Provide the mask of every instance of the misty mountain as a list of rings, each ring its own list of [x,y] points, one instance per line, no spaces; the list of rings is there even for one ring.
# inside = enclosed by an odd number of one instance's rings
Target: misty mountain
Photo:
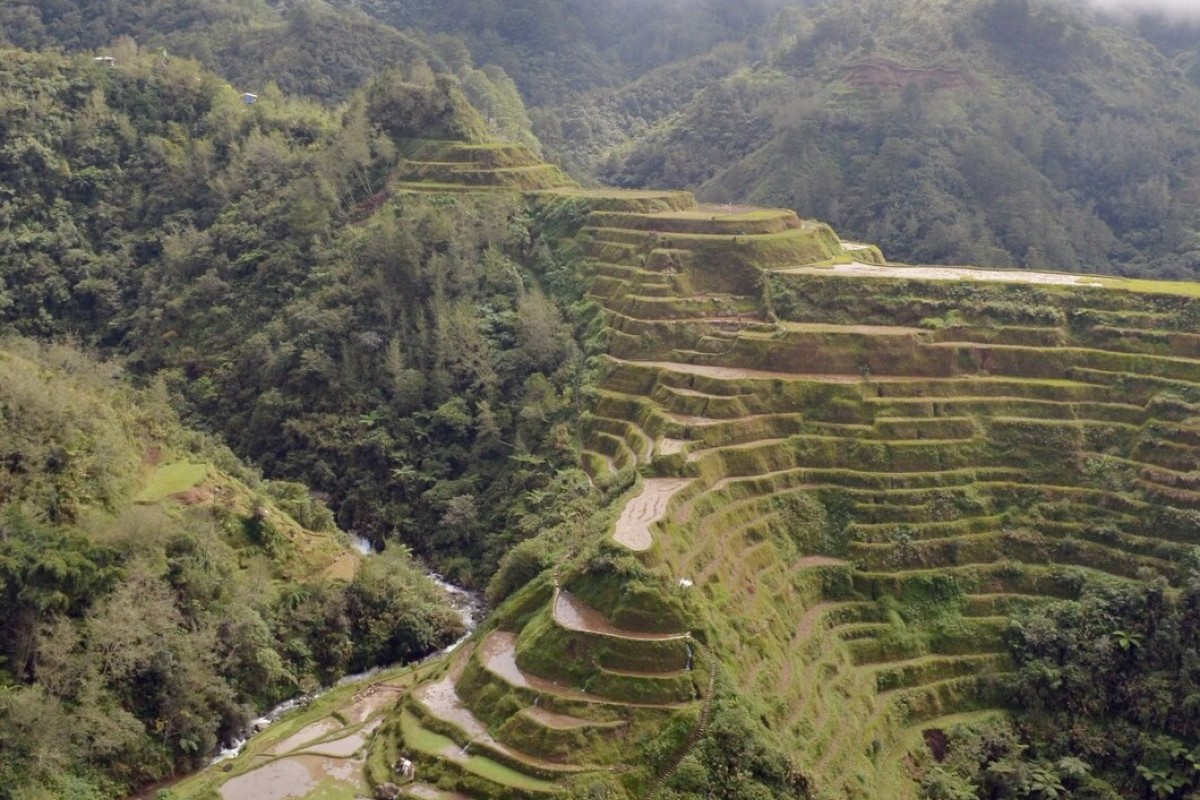
[[[696,190],[704,199],[787,205],[882,246],[895,259],[1188,276],[1200,269],[1195,239],[1196,153],[1190,133],[1197,125],[1200,32],[1168,14],[1170,4],[1123,4],[1158,12],[1140,16],[1112,14],[1113,5],[1032,0],[977,0],[961,3],[895,2],[782,3],[725,4],[680,2],[663,5],[627,0],[617,3],[432,3],[371,1],[361,8],[383,19],[461,38],[479,62],[499,64],[520,86],[536,133],[550,155],[578,175],[624,186],[663,185]]]

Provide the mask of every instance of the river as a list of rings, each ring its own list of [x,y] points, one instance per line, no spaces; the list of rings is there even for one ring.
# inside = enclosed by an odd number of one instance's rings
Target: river
[[[223,746],[213,758],[209,766],[235,757],[240,754],[251,737],[265,729],[291,711],[307,705],[330,689],[368,680],[383,670],[396,665],[385,665],[341,678],[335,685],[315,692],[285,701],[250,722],[248,729],[242,736]],[[459,613],[466,631],[462,637],[446,647],[426,657],[422,662],[437,659],[455,650],[473,633],[483,612],[482,598],[468,590],[448,582],[444,577],[431,571],[426,571],[427,577],[445,592],[452,607]],[[375,552],[370,542],[362,537],[355,537],[355,547],[366,556]]]
[[[396,665],[386,665],[343,677],[333,686],[282,702],[251,721],[246,731],[233,741],[223,744],[209,763],[209,767],[238,756],[255,734],[260,733],[292,711],[306,706],[330,689],[369,680],[382,671]],[[444,591],[452,607],[459,613],[466,631],[464,635],[446,647],[422,659],[422,663],[440,658],[458,648],[475,630],[484,613],[484,605],[480,596],[468,590],[448,582],[444,577],[431,571],[426,571],[427,577]],[[166,782],[154,784],[131,796],[128,800],[152,800],[160,790],[168,788],[189,775],[178,775]],[[354,547],[364,555],[372,555],[375,551],[370,541],[360,537],[354,537]]]

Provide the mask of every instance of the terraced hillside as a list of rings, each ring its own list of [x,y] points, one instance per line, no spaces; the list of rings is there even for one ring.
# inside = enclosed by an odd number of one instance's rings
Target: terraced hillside
[[[557,166],[543,162],[525,146],[491,142],[469,143],[450,140],[428,139],[410,141],[406,149],[405,158],[392,183],[394,190],[428,192],[499,189],[527,191],[576,186]]]
[[[708,208],[681,215],[594,215],[582,234],[598,275],[591,294],[607,309],[611,369],[585,422],[584,463],[598,484],[632,469],[646,476],[614,535],[693,587],[709,612],[707,634],[720,663],[765,703],[764,721],[792,748],[817,795],[835,797],[901,796],[909,790],[901,758],[923,729],[1003,708],[999,678],[1009,666],[1001,636],[1013,608],[1076,594],[1085,581],[1131,579],[1148,570],[1176,580],[1176,566],[1195,542],[1198,359],[1194,286],[1149,283],[1106,288],[1097,280],[1037,273],[965,273],[872,265],[877,253],[841,247],[827,230],[788,219],[784,212],[745,211],[759,226],[739,225],[735,242],[719,215],[693,228]]]
[[[1200,501],[1200,339],[1194,287],[1043,274],[929,270],[888,266],[875,247],[841,242],[831,229],[781,210],[699,205],[686,193],[580,190],[511,150],[432,143],[419,146],[395,188],[410,191],[524,190],[536,207],[567,201],[590,209],[575,238],[604,327],[606,376],[588,401],[581,429],[581,462],[597,489],[620,495],[605,542],[580,541],[555,569],[518,592],[433,678],[405,694],[376,739],[373,762],[415,761],[417,777],[402,790],[423,799],[530,797],[562,792],[647,798],[672,785],[681,762],[705,732],[717,686],[733,687],[815,797],[902,797],[915,793],[903,756],[921,744],[923,730],[1004,712],[1003,675],[1011,668],[1002,635],[1015,609],[1077,594],[1087,582],[1131,580],[1149,571],[1177,581],[1177,565],[1194,543]]]

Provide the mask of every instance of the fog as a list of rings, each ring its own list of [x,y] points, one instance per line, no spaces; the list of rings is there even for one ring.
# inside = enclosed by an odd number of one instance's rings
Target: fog
[[[1173,17],[1184,19],[1200,21],[1200,0],[1084,0],[1088,4],[1099,9],[1115,13],[1132,14],[1151,12],[1161,13]]]

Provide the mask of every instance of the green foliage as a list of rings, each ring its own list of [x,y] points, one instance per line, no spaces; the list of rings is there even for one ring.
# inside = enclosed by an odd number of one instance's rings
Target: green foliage
[[[1200,785],[1200,732],[1196,727],[1197,587],[1194,582],[1181,594],[1168,593],[1158,582],[1087,590],[1079,601],[1030,609],[1015,620],[1008,638],[1018,669],[1013,688],[1018,721],[950,731],[947,765],[926,771],[922,784],[926,798],[949,797],[952,787],[978,786],[976,797],[1185,797]]]
[[[123,0],[118,4],[87,1],[79,3],[20,3],[0,8],[0,42],[34,51],[58,47],[69,51],[92,50],[116,57],[118,68],[133,60],[139,51],[160,58],[163,52],[198,60],[246,90],[258,93],[275,84],[287,92],[334,102],[342,99],[389,65],[415,66],[435,57],[430,49],[412,37],[345,8],[335,10],[319,0],[311,0],[280,9],[256,0],[200,0],[185,7],[149,0]]]
[[[552,554],[547,548],[544,540],[534,538],[521,542],[507,552],[501,560],[499,567],[488,583],[486,595],[489,605],[497,606],[511,594],[527,584],[553,565]]]
[[[377,664],[387,664],[412,660],[465,633],[458,613],[446,605],[443,595],[427,581],[406,553],[397,553],[396,547],[378,556],[367,560],[345,591],[345,613],[349,624],[348,633],[353,646],[353,654],[347,666],[350,671],[361,670]]]
[[[663,796],[679,799],[715,796],[740,800],[766,800],[773,798],[804,796],[808,783],[785,752],[772,742],[770,736],[728,689],[722,689],[715,700],[710,724],[706,733],[697,744],[694,757],[687,758],[668,784],[669,789]]]
[[[486,579],[510,545],[562,520],[572,507],[549,508],[541,493],[574,458],[569,426],[580,369],[563,315],[518,263],[528,256],[541,274],[566,272],[561,258],[534,247],[515,198],[410,196],[388,202],[387,177],[411,135],[480,138],[483,124],[450,81],[424,68],[382,75],[352,100],[340,117],[273,93],[245,107],[231,90],[192,63],[138,57],[104,70],[84,62],[15,53],[0,74],[10,114],[4,127],[5,179],[17,194],[2,212],[9,224],[0,235],[0,285],[11,300],[2,321],[27,333],[74,333],[100,345],[121,342],[143,374],[159,370],[186,399],[193,416],[225,434],[237,453],[254,458],[271,475],[304,482],[331,498],[341,525],[380,541],[395,535],[445,565],[466,554],[473,563],[457,576],[470,582]],[[547,282],[559,301],[582,290],[557,279]],[[286,504],[307,520],[328,527],[295,498]],[[42,91],[58,98],[49,108],[35,100]]]
[[[36,637],[43,624],[57,615],[80,617],[92,603],[111,589],[120,576],[117,554],[107,548],[98,547],[76,532],[39,524],[12,506],[8,506],[0,523],[0,585],[4,593],[5,620],[0,626],[0,642],[5,664],[10,674],[24,679],[34,673],[37,657]]]
[[[401,72],[385,73],[371,82],[367,95],[367,114],[371,122],[384,130],[395,139],[431,138],[476,141],[484,136],[484,124],[475,110],[460,93],[448,76],[434,76],[430,73],[428,82],[412,83],[405,81],[405,77]]]
[[[95,394],[97,390],[108,390],[117,372],[112,366],[94,367],[68,348],[38,348],[29,342],[0,342],[0,501],[25,505],[36,517],[57,523],[74,522],[86,506],[114,506],[128,489],[140,457],[130,441],[138,437],[140,425],[154,426],[152,417],[122,416]],[[71,381],[62,377],[72,373]]]
[[[420,657],[461,635],[462,623],[401,547],[352,574],[358,559],[341,543],[328,511],[294,483],[264,485],[307,518],[327,524],[325,535],[303,530],[262,492],[262,479],[204,436],[180,427],[159,387],[136,391],[109,365],[101,365],[70,349],[8,339],[0,348],[8,457],[0,462],[0,478],[8,488],[0,503],[0,704],[0,798],[123,797],[131,788],[204,763],[219,740],[240,732],[256,709],[335,679],[350,670]],[[189,447],[189,457],[165,468],[139,467],[143,455],[154,461],[176,447]],[[348,559],[351,581],[324,581],[319,573]],[[68,442],[70,460],[40,458]],[[178,502],[166,498],[186,489],[191,498]],[[59,469],[74,460],[88,469]]]

